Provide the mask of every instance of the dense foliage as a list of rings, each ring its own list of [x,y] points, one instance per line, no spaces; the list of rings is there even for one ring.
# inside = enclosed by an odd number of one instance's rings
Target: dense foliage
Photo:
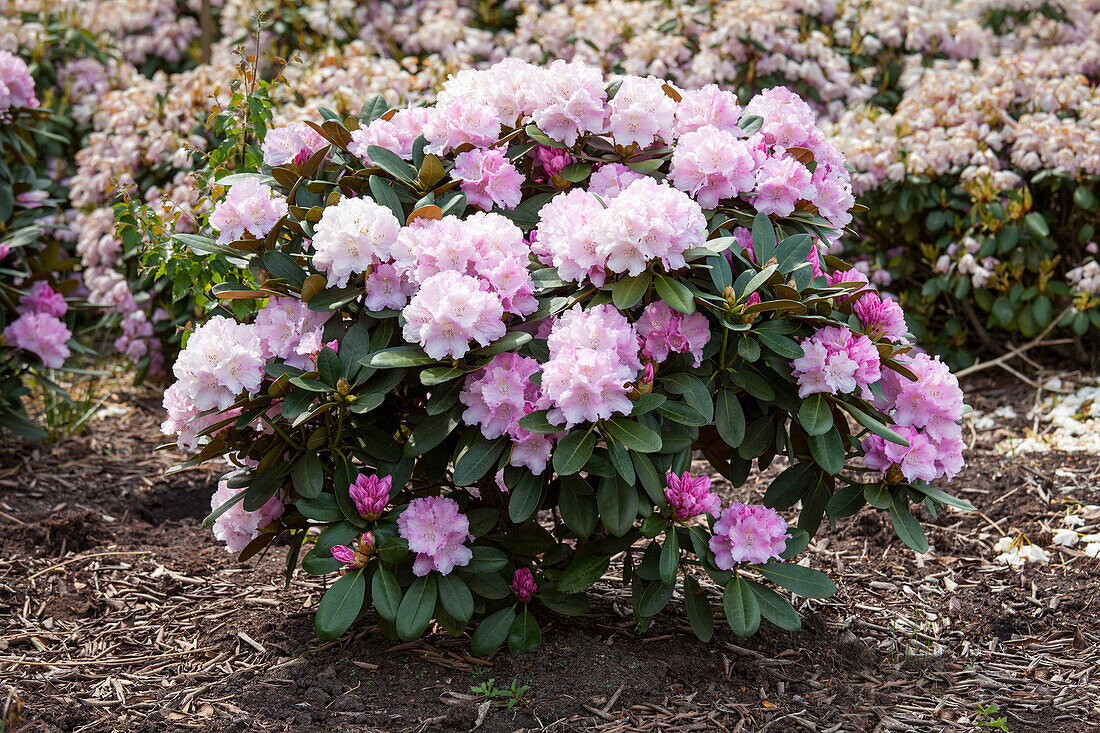
[[[901,308],[848,265],[824,254],[852,218],[849,173],[803,101],[783,87],[758,94],[742,109],[734,95],[712,86],[689,92],[654,77],[624,76],[608,83],[598,69],[576,62],[539,67],[508,59],[484,71],[463,71],[446,82],[434,107],[392,109],[380,96],[368,100],[357,118],[322,109],[321,119],[269,130],[262,145],[263,170],[219,179],[229,190],[209,216],[210,231],[175,235],[194,252],[241,264],[240,280],[212,286],[218,299],[263,303],[252,320],[216,313],[190,332],[165,398],[167,431],[196,455],[187,465],[226,458],[235,469],[219,485],[208,521],[230,550],[247,559],[284,535],[290,542],[286,573],[340,574],[317,608],[317,634],[338,637],[370,606],[391,637],[416,639],[433,619],[456,635],[474,620],[473,650],[530,649],[540,641],[531,602],[568,615],[588,609],[583,591],[608,572],[612,556],[624,553],[635,615],[642,628],[671,600],[681,575],[693,629],[705,640],[713,633],[713,613],[698,584],[705,575],[724,588],[725,620],[742,636],[754,633],[762,617],[784,628],[798,628],[798,614],[772,584],[806,597],[830,596],[835,586],[820,572],[793,561],[825,519],[840,520],[868,503],[888,512],[902,542],[922,552],[928,545],[910,504],[967,506],[931,484],[962,468],[962,392],[944,364],[912,350]],[[693,451],[736,486],[777,460],[786,465],[758,507],[735,502],[723,508],[706,475],[692,473]],[[800,504],[797,527],[789,527],[778,512]]]

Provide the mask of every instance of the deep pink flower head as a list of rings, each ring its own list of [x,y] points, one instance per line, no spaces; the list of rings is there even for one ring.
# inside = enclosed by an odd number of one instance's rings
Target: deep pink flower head
[[[355,564],[355,553],[350,547],[343,545],[334,545],[331,549],[331,553],[332,557],[345,565],[350,566]]]
[[[461,189],[466,195],[469,202],[487,211],[492,210],[494,203],[504,209],[512,209],[521,201],[521,187],[525,179],[500,148],[483,149],[476,148],[456,155],[454,167],[451,174],[452,178],[461,181]]]
[[[698,367],[702,359],[702,351],[710,339],[711,334],[708,319],[700,312],[687,315],[675,311],[663,301],[655,301],[646,307],[636,325],[639,336],[643,341],[642,355],[657,362],[663,362],[670,353],[690,353],[694,359],[694,366]]]
[[[686,471],[680,476],[670,472],[666,476],[667,487],[664,491],[675,521],[685,521],[701,514],[719,515],[720,509],[720,497],[710,492],[711,480],[707,475],[693,477]]]
[[[841,283],[847,283],[851,282],[860,283],[865,286],[869,285],[869,281],[867,275],[855,267],[848,270],[835,270],[827,275],[827,279],[828,285],[832,286]],[[840,298],[842,302],[854,296],[852,295],[847,295]],[[862,291],[852,291],[856,293]]]
[[[469,521],[465,514],[460,512],[458,504],[451,498],[431,496],[413,499],[398,518],[399,535],[408,541],[410,550],[417,554],[412,570],[416,576],[426,576],[432,569],[443,575],[449,574],[456,566],[466,566],[472,557],[472,551],[462,543],[473,537],[469,532]]]
[[[916,429],[908,426],[895,426],[894,430],[909,443],[908,447],[888,441],[876,435],[869,436],[862,441],[866,465],[870,468],[881,471],[885,474],[894,466],[898,467],[902,475],[909,481],[934,481],[938,476],[936,465],[936,446],[928,437]]]
[[[45,365],[51,368],[61,368],[71,353],[66,342],[72,337],[72,333],[62,321],[48,313],[26,312],[5,328],[3,333],[10,345],[32,352],[42,360]]]
[[[721,516],[714,526],[714,533],[708,545],[715,554],[715,565],[722,570],[730,570],[738,563],[763,563],[780,556],[786,546],[786,540],[790,538],[786,523],[775,510],[761,505],[747,505],[739,502],[735,502],[722,512]]]
[[[867,335],[874,340],[885,339],[897,343],[906,343],[908,330],[905,322],[903,310],[896,300],[888,297],[883,299],[877,292],[869,292],[859,297],[853,308],[854,312],[859,319]]]
[[[529,602],[533,597],[537,591],[538,587],[534,579],[532,571],[527,568],[520,568],[515,571],[511,587],[513,592],[519,601],[525,603]]]
[[[39,313],[45,313],[60,318],[66,314],[68,307],[63,295],[55,291],[44,281],[36,281],[21,299],[17,312],[23,314],[30,312]]]
[[[538,145],[534,152],[534,157],[537,163],[541,166],[548,177],[551,178],[558,175],[564,168],[574,162],[573,156],[567,150],[548,146]]]
[[[380,517],[389,501],[392,482],[391,476],[380,477],[374,474],[359,474],[349,488],[349,494],[355,505],[358,512],[365,518],[372,521]]]

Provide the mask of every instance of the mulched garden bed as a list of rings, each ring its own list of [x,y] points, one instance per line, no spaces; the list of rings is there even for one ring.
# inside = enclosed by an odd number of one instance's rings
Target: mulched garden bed
[[[610,731],[972,731],[1003,715],[1007,731],[1055,733],[1093,730],[1100,711],[1100,562],[1070,548],[1051,549],[1050,530],[1067,501],[1100,504],[1100,455],[1052,452],[1006,457],[991,450],[1000,435],[1024,432],[1035,390],[1017,382],[982,376],[964,385],[971,402],[984,413],[1011,404],[1021,416],[975,435],[967,467],[950,488],[979,507],[976,513],[947,512],[929,523],[930,552],[918,557],[893,538],[888,515],[867,509],[832,532],[825,527],[810,547],[811,562],[836,580],[840,592],[827,602],[803,602],[804,630],[792,634],[768,626],[746,641],[721,628],[707,646],[694,639],[676,599],[644,635],[637,634],[629,609],[629,592],[610,581],[596,585],[591,615],[577,619],[542,616],[544,645],[533,653],[499,653],[487,661],[469,656],[468,639],[435,634],[416,643],[396,645],[380,636],[367,618],[345,639],[322,645],[313,634],[312,612],[324,588],[319,580],[300,580],[283,589],[284,552],[277,548],[257,563],[237,563],[201,524],[218,474],[204,469],[163,476],[180,455],[155,451],[161,414],[149,394],[119,394],[106,415],[78,437],[45,446],[10,441],[0,449],[0,680],[25,706],[19,731],[435,731],[595,730]],[[994,561],[996,540],[1021,533],[1053,554],[1049,564],[1015,570]],[[511,708],[507,694],[487,699],[479,692],[491,678],[494,690],[529,687]],[[768,476],[724,492],[737,498],[760,497]],[[980,708],[995,704],[1001,712],[982,716]]]

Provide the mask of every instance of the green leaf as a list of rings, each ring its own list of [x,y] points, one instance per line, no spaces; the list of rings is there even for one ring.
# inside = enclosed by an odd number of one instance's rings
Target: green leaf
[[[460,423],[460,410],[454,410],[437,416],[430,416],[421,421],[414,429],[405,447],[404,455],[411,457],[424,454],[444,441]]]
[[[763,617],[780,628],[790,631],[798,631],[801,627],[801,620],[793,607],[775,591],[752,580],[745,580],[749,588],[758,601],[760,612]]]
[[[588,178],[591,173],[591,165],[581,162],[577,162],[566,166],[560,171],[558,175],[565,180],[574,183],[579,183]]]
[[[689,574],[684,575],[684,597],[689,619],[693,632],[700,641],[707,643],[713,638],[714,630],[714,618],[713,611],[697,580]]]
[[[335,352],[330,348],[325,346],[318,352],[317,359],[318,374],[322,382],[334,389],[338,381],[342,375],[342,371],[339,358]]]
[[[437,582],[435,573],[430,573],[426,576],[417,578],[407,590],[400,604],[395,622],[397,633],[402,640],[409,641],[419,638],[423,633],[431,619],[435,608],[437,597]]]
[[[516,615],[513,607],[507,607],[496,612],[482,620],[471,639],[471,653],[480,656],[485,656],[491,653],[501,646],[508,638],[509,632]]]
[[[365,598],[366,582],[361,569],[353,573],[346,574],[339,579],[326,591],[318,607],[315,619],[315,630],[318,638],[324,641],[330,641],[338,638],[349,629],[362,608]]]
[[[549,422],[547,418],[548,410],[539,410],[526,415],[518,421],[519,426],[530,432],[542,434],[549,434],[561,432],[565,429],[563,425],[556,425]]]
[[[637,605],[637,613],[643,618],[651,618],[661,611],[671,599],[675,588],[674,584],[664,584],[658,581],[646,583],[640,595]]]
[[[499,339],[482,348],[476,349],[471,352],[475,356],[490,356],[506,352],[512,352],[517,350],[524,345],[533,340],[533,336],[528,333],[520,331],[512,331],[507,333]]]
[[[525,131],[530,138],[544,146],[558,148],[564,148],[568,147],[564,143],[554,140],[547,135],[532,122],[525,127]]]
[[[757,263],[762,266],[767,265],[772,258],[776,256],[777,242],[775,228],[767,214],[761,212],[756,214],[752,227],[752,240],[753,250]]]
[[[639,303],[650,286],[652,279],[651,273],[647,270],[636,276],[627,276],[615,283],[612,289],[612,294],[614,305],[621,310],[628,310]]]
[[[747,282],[743,292],[739,294],[738,299],[743,303],[750,295],[758,290],[763,284],[767,282],[770,278],[777,270],[777,266],[773,264],[765,267],[759,272],[752,276],[752,278]]]
[[[784,274],[788,274],[799,265],[806,263],[813,246],[813,241],[810,235],[805,233],[799,233],[788,237],[779,242],[777,249],[777,262],[778,270]]]
[[[794,527],[787,527],[791,536],[787,540],[783,551],[780,556],[783,559],[789,559],[799,554],[807,547],[810,540],[810,535],[804,530]]]
[[[633,525],[638,513],[638,494],[635,488],[620,479],[615,478],[602,481],[597,494],[597,503],[601,519],[610,533],[617,537],[625,535]]]
[[[864,487],[858,483],[845,486],[837,491],[828,501],[826,509],[829,516],[833,518],[841,518],[852,516],[858,512],[866,502],[864,495]]]
[[[502,437],[494,440],[478,439],[461,453],[454,463],[453,478],[454,484],[459,487],[470,486],[483,477],[495,464],[508,445],[508,441]]]
[[[657,412],[664,417],[678,424],[693,427],[700,427],[708,424],[711,422],[696,409],[682,402],[669,400],[657,408]]]
[[[891,442],[904,447],[909,447],[909,443],[904,438],[888,428],[880,422],[866,413],[850,404],[843,404],[844,408],[862,425],[873,433]]]
[[[744,414],[739,400],[732,389],[720,389],[716,397],[715,420],[715,426],[720,436],[727,445],[736,448],[740,446],[744,439],[746,426]]]
[[[373,166],[380,168],[404,183],[412,185],[416,179],[417,173],[410,165],[394,152],[380,146],[370,145],[367,149],[367,154]]]
[[[324,493],[313,499],[301,498],[295,502],[295,506],[302,515],[317,522],[328,523],[342,521],[345,517],[337,503],[335,496]]]
[[[541,642],[541,631],[533,615],[526,608],[518,614],[509,627],[508,640],[510,650],[520,652],[530,651],[538,647]]]
[[[594,432],[581,429],[576,429],[558,442],[553,454],[553,469],[560,477],[576,473],[587,463],[592,454],[596,441]]]
[[[628,484],[634,484],[636,477],[636,473],[628,451],[619,442],[609,438],[606,443],[610,459],[614,467],[616,473]]]
[[[783,563],[773,562],[762,565],[754,566],[762,575],[778,585],[799,595],[809,598],[827,598],[836,593],[836,586],[825,574],[817,570],[792,563]]]
[[[276,250],[271,250],[263,253],[262,258],[263,265],[274,277],[286,280],[290,285],[296,288],[301,288],[306,278],[306,273],[298,263],[291,257],[283,252]]]
[[[1050,232],[1049,227],[1043,213],[1036,211],[1032,211],[1025,216],[1025,226],[1030,233],[1036,238],[1041,240],[1049,238]]]
[[[538,476],[528,471],[523,471],[515,486],[510,487],[510,492],[508,508],[509,517],[513,523],[519,524],[534,516],[541,505],[545,489],[545,482],[542,476]]]
[[[502,551],[496,548],[485,545],[475,545],[471,547],[472,555],[470,562],[462,569],[468,573],[478,575],[495,573],[503,569],[508,564],[508,556]]]
[[[626,418],[618,417],[603,422],[603,428],[608,435],[621,443],[629,449],[644,453],[650,453],[659,452],[662,447],[662,440],[660,434],[637,422]]]
[[[846,458],[842,439],[838,430],[834,427],[822,435],[811,435],[808,439],[811,454],[815,462],[831,475],[837,475],[843,470]]]
[[[561,479],[561,485],[559,491],[559,510],[567,527],[581,538],[587,538],[595,531],[598,521],[598,510],[594,494],[590,486],[581,478],[577,476],[566,476]]]
[[[322,462],[318,454],[313,452],[302,455],[295,463],[291,473],[293,485],[299,496],[306,498],[315,498],[320,495],[323,487],[324,471]]]
[[[590,608],[590,604],[586,595],[582,593],[572,594],[565,594],[554,591],[540,591],[536,596],[542,603],[552,610],[560,614],[568,616],[578,616],[587,613]]]
[[[419,346],[401,346],[378,351],[366,357],[362,361],[364,365],[379,369],[412,367],[438,363],[435,359],[427,355]]]
[[[661,549],[659,564],[659,574],[661,582],[665,584],[670,584],[675,582],[679,567],[679,546],[677,536],[675,531],[668,531],[665,535],[666,539]]]
[[[785,509],[795,505],[812,486],[814,481],[814,466],[810,463],[796,463],[785,470],[771,482],[764,495],[763,502],[766,506],[777,509]]]
[[[374,175],[369,178],[369,185],[372,196],[377,203],[387,207],[392,212],[399,222],[403,224],[406,218],[400,199],[394,191],[390,183],[379,176]]]
[[[926,486],[915,486],[914,488],[937,503],[955,507],[967,511],[975,511],[976,507],[967,501],[950,495],[935,486],[928,485]]]
[[[863,495],[867,503],[876,508],[881,509],[887,509],[891,507],[893,503],[893,498],[888,488],[880,483],[863,485]]]
[[[457,573],[452,573],[441,575],[438,581],[438,595],[443,607],[452,618],[465,624],[472,616],[474,612],[474,601],[470,589]]]
[[[607,570],[610,564],[610,557],[602,555],[587,555],[577,559],[568,567],[564,570],[558,584],[558,591],[568,594],[582,592],[599,580]]]
[[[929,545],[926,537],[918,521],[911,512],[903,491],[901,497],[895,497],[890,507],[890,515],[893,526],[899,538],[909,547],[919,553],[924,553],[928,551]]]
[[[372,597],[375,608],[379,616],[391,622],[396,619],[402,599],[402,589],[393,573],[383,566],[379,566],[374,574],[372,581]]]
[[[755,633],[759,627],[761,614],[756,596],[742,578],[735,574],[725,586],[723,596],[723,606],[726,618],[731,630],[740,637],[745,638]]]
[[[833,415],[828,401],[821,394],[813,394],[802,402],[799,408],[799,421],[808,434],[813,436],[826,434],[833,426]]]
[[[682,283],[677,280],[661,275],[656,276],[656,291],[659,297],[674,310],[690,315],[695,312],[695,306],[694,297],[690,290]]]

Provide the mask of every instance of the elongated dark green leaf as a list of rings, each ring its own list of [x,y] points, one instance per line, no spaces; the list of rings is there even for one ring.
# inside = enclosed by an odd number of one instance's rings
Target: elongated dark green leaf
[[[559,510],[567,527],[581,538],[587,538],[595,531],[598,521],[598,510],[594,493],[591,488],[583,479],[577,476],[566,476],[561,479],[561,486],[559,492]]]
[[[471,353],[478,356],[489,356],[501,353],[515,351],[532,340],[533,336],[529,333],[518,331],[513,331],[507,333],[499,339],[484,347],[475,350]]]
[[[390,209],[390,210],[402,225],[406,218],[400,199],[394,191],[390,183],[383,178],[377,175],[372,175],[369,180],[369,185],[372,196],[376,202]]]
[[[744,580],[735,574],[725,586],[723,596],[723,606],[727,621],[732,632],[743,638],[750,636],[759,628],[760,618],[760,609],[755,595],[750,589]]]
[[[542,603],[555,612],[568,616],[578,616],[587,613],[591,606],[585,593],[565,594],[555,591],[539,591],[537,597]]]
[[[767,264],[776,255],[777,245],[777,239],[775,229],[768,215],[762,212],[755,216],[752,227],[752,237],[753,253],[758,264],[762,266]]]
[[[713,611],[706,597],[695,578],[685,573],[684,582],[684,597],[689,619],[693,632],[702,642],[707,643],[713,638],[714,630],[714,618]]]
[[[799,409],[799,420],[808,435],[821,435],[829,431],[833,426],[833,418],[831,409],[827,400],[821,394],[813,394],[803,401]]]
[[[627,276],[615,283],[612,289],[613,303],[621,310],[628,310],[639,303],[651,284],[652,277],[650,272],[647,270],[636,276]]]
[[[715,420],[715,426],[720,436],[727,445],[736,448],[740,446],[744,439],[746,426],[744,414],[739,400],[733,390],[727,389],[720,389],[716,397]]]
[[[684,403],[678,401],[668,400],[656,409],[657,413],[670,420],[681,425],[697,427],[707,425],[710,421],[696,409]]]
[[[508,557],[504,552],[496,548],[483,545],[476,545],[471,548],[472,558],[463,569],[467,574],[481,575],[495,573],[501,570],[507,565]]]
[[[542,476],[538,476],[528,471],[524,471],[510,492],[508,510],[510,520],[517,524],[522,523],[536,514],[541,504],[545,489],[545,482]]]
[[[759,272],[752,276],[746,284],[743,292],[738,295],[739,301],[744,302],[750,295],[758,290],[763,284],[767,282],[770,278],[777,270],[777,266],[773,264],[765,267]]]
[[[459,455],[454,465],[453,478],[454,484],[461,487],[472,485],[486,474],[493,467],[508,444],[504,437],[493,440],[478,439]]]
[[[797,266],[806,262],[814,245],[811,236],[805,233],[799,233],[788,237],[779,242],[777,249],[777,263],[779,271],[784,274],[788,274]]]
[[[362,569],[341,577],[327,590],[318,607],[315,619],[315,630],[318,638],[324,641],[330,641],[340,637],[352,624],[362,608],[365,596],[366,584]]]
[[[863,486],[857,483],[845,486],[835,492],[828,502],[826,508],[828,515],[833,518],[841,518],[851,516],[857,513],[866,502],[863,490]]]
[[[596,441],[594,433],[580,428],[574,430],[561,440],[554,449],[553,458],[553,469],[560,477],[573,474],[581,470],[591,457]]]
[[[667,506],[667,500],[663,492],[664,488],[664,478],[658,471],[650,457],[643,454],[631,451],[630,456],[634,466],[637,479],[655,506],[662,507]]]
[[[911,512],[906,498],[902,497],[895,497],[890,507],[890,514],[893,526],[899,538],[909,547],[919,553],[927,552],[929,548],[927,539],[918,521]]]
[[[409,641],[419,638],[423,633],[431,619],[436,605],[437,595],[437,582],[435,573],[431,573],[425,576],[417,578],[407,590],[400,604],[395,622],[397,632],[399,637],[404,640]]]
[[[292,286],[300,289],[306,278],[306,273],[298,263],[288,255],[278,250],[271,250],[264,253],[262,257],[264,268],[277,278],[284,279]]]
[[[341,521],[345,518],[333,495],[324,493],[313,499],[301,498],[295,502],[295,506],[302,515],[315,521],[324,523]]]
[[[909,447],[908,441],[887,427],[879,421],[861,410],[849,404],[844,404],[843,407],[862,425],[873,433],[891,442],[904,447]]]
[[[674,584],[664,584],[658,581],[645,583],[639,596],[636,612],[643,618],[651,618],[661,611],[670,601],[675,588]]]
[[[508,641],[510,650],[521,652],[530,651],[538,647],[541,642],[541,632],[537,622],[529,610],[525,608],[515,618],[509,628]]]
[[[496,612],[482,620],[471,639],[471,650],[474,655],[483,656],[490,654],[502,645],[508,638],[509,632],[516,615],[513,607],[507,607]]]
[[[550,410],[541,410],[530,413],[519,420],[519,426],[530,432],[544,434],[549,434],[564,431],[564,426],[550,423],[547,418],[547,414]]]
[[[444,441],[454,430],[460,422],[460,411],[456,409],[440,415],[427,417],[415,427],[405,447],[404,453],[407,457],[411,457],[424,454]]]
[[[805,355],[801,346],[795,341],[785,336],[764,331],[758,331],[755,335],[763,345],[773,352],[788,359],[797,359]]]
[[[789,603],[773,590],[752,580],[744,580],[758,602],[761,615],[776,626],[789,631],[798,631],[801,627],[801,621],[797,612]]]
[[[891,507],[893,503],[893,498],[888,488],[882,484],[868,484],[863,487],[863,494],[866,501],[874,507],[880,509],[887,509]]]
[[[626,534],[632,526],[637,517],[638,507],[638,494],[634,487],[619,479],[612,478],[602,481],[597,494],[597,503],[601,519],[608,530],[616,537],[620,537]]]
[[[827,598],[836,593],[836,586],[825,574],[817,570],[792,563],[780,563],[774,562],[756,566],[756,569],[767,578],[778,585],[804,597],[813,598]]]
[[[627,483],[633,485],[636,477],[635,470],[628,451],[619,442],[609,438],[606,442],[609,456],[617,474]]]
[[[608,435],[617,440],[629,449],[644,453],[650,453],[659,452],[663,446],[660,434],[636,421],[625,418],[618,417],[603,422],[604,429]]]
[[[950,495],[938,488],[933,486],[916,486],[916,490],[922,493],[936,502],[968,511],[974,511],[975,507],[968,501]]]
[[[695,312],[695,306],[694,297],[689,289],[682,283],[677,280],[657,274],[656,281],[656,290],[659,297],[674,310],[690,315]]]
[[[372,579],[372,599],[378,615],[391,622],[396,619],[402,599],[402,589],[393,573],[383,566],[379,566]]]
[[[667,584],[675,582],[679,567],[679,544],[675,531],[670,531],[665,534],[666,540],[662,547],[659,562],[659,573],[661,582]]]
[[[764,505],[777,509],[786,509],[793,505],[802,498],[805,493],[811,489],[814,479],[814,466],[810,463],[798,463],[789,467],[776,477],[766,491],[763,499]]]
[[[362,360],[365,365],[375,368],[398,368],[419,366],[436,363],[436,360],[426,354],[421,348],[414,346],[402,346],[381,350],[369,355]]]
[[[602,555],[589,555],[577,559],[568,567],[564,571],[558,583],[558,590],[563,593],[569,594],[582,592],[599,580],[607,570],[610,564],[610,557]]]
[[[811,435],[808,439],[810,450],[815,462],[831,475],[839,475],[845,464],[845,453],[842,439],[836,428],[832,428],[827,432],[821,435]]]
[[[780,556],[783,559],[789,559],[800,553],[807,547],[810,540],[809,534],[804,530],[794,527],[788,527],[788,531],[791,536],[787,540],[783,551]]]
[[[438,582],[438,589],[439,599],[447,613],[457,621],[464,623],[470,620],[474,611],[474,602],[472,594],[468,586],[457,573],[451,573],[440,576]]]
[[[367,147],[367,154],[372,164],[392,175],[400,181],[411,184],[416,178],[416,173],[408,163],[395,153],[383,147],[372,145]]]

